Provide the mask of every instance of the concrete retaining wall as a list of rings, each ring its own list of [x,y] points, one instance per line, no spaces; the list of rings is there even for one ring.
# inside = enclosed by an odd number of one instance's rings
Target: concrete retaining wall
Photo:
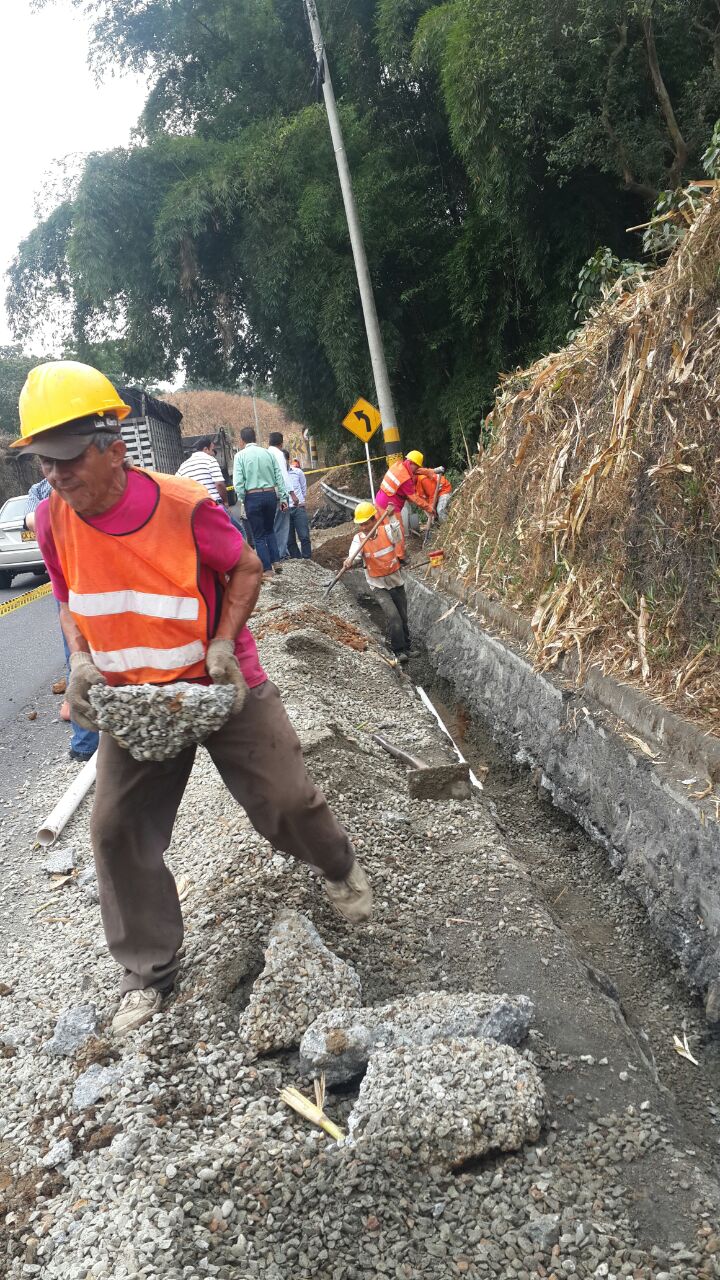
[[[538,768],[556,804],[577,819],[586,831],[606,848],[613,865],[646,906],[651,921],[665,944],[678,958],[692,983],[706,993],[708,1016],[720,1018],[720,826],[712,804],[689,799],[689,791],[702,789],[707,773],[698,775],[698,787],[682,785],[689,761],[651,759],[621,735],[622,724],[585,689],[576,690],[540,672],[502,636],[490,633],[460,605],[453,610],[454,600],[410,578],[408,585],[411,625],[415,638],[425,644],[438,674],[451,682],[465,706],[491,726],[494,736],[508,745],[517,759]],[[640,725],[637,694],[633,702],[633,733]],[[647,700],[649,726],[658,708]]]

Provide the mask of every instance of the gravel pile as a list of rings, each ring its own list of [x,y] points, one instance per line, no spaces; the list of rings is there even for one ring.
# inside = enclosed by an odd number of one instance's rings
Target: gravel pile
[[[238,1029],[240,1038],[258,1054],[297,1047],[305,1031],[319,1014],[330,1006],[342,1007],[356,1003],[361,995],[361,982],[355,969],[335,955],[326,947],[312,923],[299,913],[287,913],[272,926],[265,955],[265,967],[254,984],[247,1009],[241,1016]]]
[[[355,842],[376,891],[373,923],[353,931],[335,916],[317,879],[266,845],[224,789],[206,752],[199,750],[167,860],[182,888],[186,951],[177,992],[151,1022],[118,1044],[109,1039],[108,1024],[117,1000],[119,975],[105,948],[97,906],[75,877],[51,890],[32,833],[78,768],[63,761],[44,763],[0,834],[5,873],[0,894],[6,940],[0,978],[0,1274],[14,1280],[37,1276],[45,1280],[249,1280],[416,1280],[452,1280],[563,1280],[567,1276],[644,1280],[708,1280],[719,1275],[718,1184],[706,1151],[678,1118],[672,1097],[654,1082],[650,1050],[589,974],[572,940],[555,926],[529,873],[511,856],[482,794],[463,801],[410,801],[403,768],[371,741],[378,730],[418,756],[444,750],[438,730],[404,677],[379,660],[377,635],[364,654],[322,635],[323,649],[288,650],[289,635],[269,632],[261,642],[262,659],[281,689],[311,770]],[[313,1093],[294,1049],[256,1058],[239,1033],[274,922],[284,909],[311,920],[327,947],[358,973],[365,1008],[433,991],[458,995],[507,990],[527,994],[537,1009],[527,1041],[533,1057],[516,1056],[542,1079],[548,1112],[544,1130],[515,1153],[490,1155],[459,1169],[390,1155],[366,1137],[338,1145],[280,1103],[277,1090],[289,1084]],[[257,625],[275,609],[320,604],[326,572],[304,563],[288,566],[274,591],[262,596]],[[72,1053],[49,1057],[46,1050],[62,1011],[93,1004],[99,1020],[95,1032]],[[87,805],[82,807],[66,831],[81,875],[90,865]],[[358,1101],[358,1087],[345,1087],[327,1094],[325,1108],[344,1132]],[[435,1045],[408,1050],[408,1079],[419,1054],[428,1064],[416,1088],[430,1090]],[[364,617],[340,589],[332,611],[362,629]],[[678,1089],[704,1067],[676,1059]]]
[[[235,696],[235,688],[230,685],[213,685],[205,686],[181,682],[168,687],[147,685],[116,687],[100,684],[90,688],[89,697],[96,712],[99,727],[107,732],[137,760],[160,761],[174,757],[187,746],[201,742],[224,724],[230,714]]]
[[[322,1012],[308,1028],[300,1042],[300,1065],[303,1070],[316,1076],[324,1072],[327,1085],[345,1083],[364,1071],[372,1054],[379,1048],[388,1049],[398,1046],[427,1046],[440,1039],[490,1039],[517,1047],[527,1038],[534,1007],[528,997],[472,993],[428,992],[398,1000],[372,1008],[338,1008]]]

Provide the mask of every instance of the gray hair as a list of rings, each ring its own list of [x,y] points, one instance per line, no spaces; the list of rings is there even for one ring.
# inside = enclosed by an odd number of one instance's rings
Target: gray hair
[[[97,450],[101,454],[106,452],[111,446],[115,442],[123,439],[119,430],[104,427],[99,429],[95,437],[92,438],[90,442]],[[132,460],[126,455],[123,461],[123,465],[126,469],[130,469],[132,465]]]

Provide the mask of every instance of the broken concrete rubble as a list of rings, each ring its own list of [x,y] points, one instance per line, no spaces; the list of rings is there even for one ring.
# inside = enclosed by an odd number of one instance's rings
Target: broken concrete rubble
[[[372,1055],[356,1103],[347,1122],[352,1142],[372,1145],[379,1156],[453,1168],[494,1151],[513,1151],[539,1138],[545,1111],[544,1086],[532,1060],[511,1047],[487,1040],[444,1040],[421,1046],[399,1045]]]
[[[174,757],[186,747],[203,741],[226,721],[232,709],[236,691],[233,685],[200,685],[178,682],[170,686],[136,685],[113,687],[104,684],[93,686],[89,695],[97,716],[99,727],[108,732],[137,760],[162,760]]]
[[[76,867],[75,854],[75,850],[71,847],[54,849],[48,856],[42,866],[43,871],[49,875],[66,874],[72,871]]]
[[[48,1152],[42,1159],[41,1163],[46,1168],[53,1168],[65,1164],[72,1159],[72,1144],[68,1138],[62,1138],[52,1145]]]
[[[83,1004],[64,1010],[58,1018],[52,1037],[45,1045],[46,1053],[59,1056],[70,1056],[95,1034],[98,1026],[98,1017],[96,1007],[92,1004]]]
[[[300,1044],[301,1066],[303,1070],[318,1075],[323,1072],[328,1085],[345,1082],[364,1071],[372,1054],[379,1048],[390,1049],[402,1045],[429,1045],[440,1039],[493,1039],[501,1043],[518,1046],[526,1039],[534,1010],[532,1002],[525,995],[515,996],[474,993],[427,992],[397,1000],[374,1008],[333,1009],[320,1015],[307,1030]]]
[[[305,916],[295,912],[289,912],[280,916],[271,929],[265,954],[266,966],[255,982],[248,1006],[240,1018],[239,1035],[257,1054],[298,1046],[309,1025],[328,1007],[357,1006],[361,995],[361,983],[356,971],[327,948],[315,928]]]
[[[93,1105],[101,1099],[107,1097],[114,1089],[123,1075],[123,1068],[119,1066],[102,1066],[98,1064],[93,1064],[77,1078],[72,1097],[73,1110],[78,1111]]]

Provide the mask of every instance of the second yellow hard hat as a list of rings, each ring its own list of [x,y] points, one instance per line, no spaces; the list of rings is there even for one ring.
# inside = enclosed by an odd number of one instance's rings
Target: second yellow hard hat
[[[372,502],[368,501],[362,501],[356,506],[353,517],[354,523],[358,524],[363,523],[376,517],[376,509]]]

